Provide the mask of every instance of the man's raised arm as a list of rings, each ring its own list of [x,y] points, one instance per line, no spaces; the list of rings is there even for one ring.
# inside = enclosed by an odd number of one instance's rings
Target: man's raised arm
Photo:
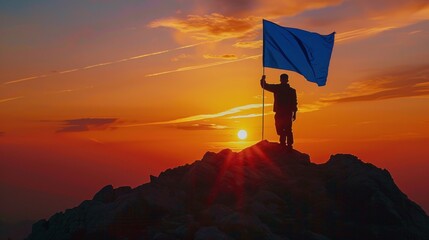
[[[273,92],[274,90],[275,86],[274,84],[270,84],[266,83],[266,79],[265,81],[266,76],[264,75],[262,75],[262,77],[260,81],[261,87],[268,91]]]

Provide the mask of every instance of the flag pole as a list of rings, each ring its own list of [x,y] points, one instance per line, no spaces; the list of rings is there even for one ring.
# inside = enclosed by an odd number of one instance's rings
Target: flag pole
[[[264,90],[265,85],[265,81],[263,82],[262,93],[262,139],[261,139],[263,142],[264,138],[264,103],[265,101],[264,96],[265,88]],[[263,67],[263,75],[265,75],[265,67]]]
[[[261,141],[265,140],[264,139],[264,105],[265,101],[264,94],[265,81],[263,81],[262,90],[262,137]],[[264,31],[263,29],[262,40],[263,44],[262,53],[262,70],[264,76],[265,74],[264,57],[264,52],[265,48],[264,43]],[[264,19],[262,19],[262,24],[264,27]]]

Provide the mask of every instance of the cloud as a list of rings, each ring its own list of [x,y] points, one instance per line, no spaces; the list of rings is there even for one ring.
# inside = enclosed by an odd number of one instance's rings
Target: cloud
[[[260,108],[262,107],[262,104],[250,104],[237,107],[235,107],[218,113],[208,114],[202,114],[185,117],[172,120],[146,123],[141,123],[125,125],[119,125],[115,127],[134,127],[139,126],[158,125],[162,125],[175,124],[182,123],[191,122],[209,119],[213,119],[242,112],[243,111]],[[270,106],[266,104],[265,106]]]
[[[235,1],[227,0],[198,0],[196,1],[197,5],[197,9],[204,9],[207,11],[214,11],[222,14],[231,15],[235,15],[239,16],[242,15],[246,15],[248,12],[253,10],[258,4],[258,0],[233,0]]]
[[[388,30],[405,27],[415,23],[429,19],[429,3],[425,0],[415,0],[411,1],[405,0],[397,0],[393,1],[387,0],[350,0],[338,5],[332,7],[309,13],[305,13],[293,20],[312,28],[316,27],[335,26],[338,33],[336,38],[336,42],[354,39],[367,38]]]
[[[180,125],[176,126],[176,128],[184,130],[221,130],[228,129],[228,127],[223,125],[211,124],[195,123],[197,124],[185,125]]]
[[[183,49],[185,49],[193,47],[211,42],[212,41],[205,41],[207,42],[202,42],[194,44],[187,45],[175,48],[160,51],[149,53],[134,56],[118,60],[100,63],[90,65],[78,68],[60,71],[55,71],[49,74],[40,75],[22,78],[5,82],[6,83],[2,83],[6,85],[10,84],[14,84],[31,80],[43,78],[52,76],[54,75],[63,74],[84,70],[100,67],[115,64],[129,61],[148,57],[162,54]],[[1,104],[1,99],[0,102]]]
[[[233,46],[239,48],[256,49],[261,48],[263,44],[262,40],[257,40],[255,41],[244,41],[235,43]]]
[[[226,60],[231,59],[237,59],[237,56],[235,54],[231,54],[217,55],[206,54],[202,56],[206,59],[228,59]]]
[[[298,0],[242,0],[195,0],[197,12],[207,12],[205,13],[216,12],[224,15],[233,16],[257,16],[267,18],[282,16],[290,16],[295,15],[307,10],[311,10],[321,8],[338,4],[342,2],[342,0],[308,0],[304,1]]]
[[[415,30],[417,31],[412,31],[407,34],[411,35],[416,34],[418,33],[421,33],[423,31],[421,30]]]
[[[187,54],[181,54],[179,55],[172,58],[171,57],[171,61],[175,62],[191,57],[191,55]]]
[[[217,13],[212,13],[212,14],[200,16],[198,15],[188,15],[185,19],[173,18],[169,18],[156,20],[147,25],[152,28],[163,27],[172,28],[181,32],[190,34],[193,38],[201,40],[220,40],[232,38],[242,38],[247,36],[261,27],[261,18],[247,17],[241,18],[221,15]]]
[[[365,24],[372,23],[368,25],[376,26],[383,22],[388,25],[394,23],[399,23],[405,20],[423,20],[429,18],[426,14],[428,10],[429,4],[426,0],[415,0],[411,1],[407,0],[397,0],[393,1],[389,0],[348,0],[350,1],[345,1],[341,4],[326,10],[312,13],[310,17],[306,19],[307,22],[314,26],[338,24],[343,24],[347,25],[351,23],[358,23]]]
[[[190,4],[195,4],[193,11],[199,14],[191,14],[181,18],[166,18],[154,20],[147,25],[152,28],[163,27],[171,28],[183,33],[188,34],[195,39],[222,39],[255,37],[262,26],[262,18],[274,20],[278,18],[296,15],[305,11],[317,9],[335,5],[341,3],[343,0],[308,0],[304,1],[298,0],[237,0],[233,1],[227,0],[195,0]]]
[[[337,38],[338,42],[369,37],[391,29],[404,27],[417,22],[429,19],[429,3],[425,0],[397,0],[393,1],[387,0],[350,0],[346,1],[340,0],[311,0],[307,1],[293,0],[251,0],[247,1],[207,0],[196,0],[195,11],[200,15],[190,15],[180,18],[168,18],[155,20],[148,25],[152,27],[169,27],[197,39],[224,39],[237,38],[254,39],[260,35],[261,23],[262,18],[275,21],[281,19],[287,18],[288,25],[292,26],[296,24],[306,26],[310,29],[325,26],[335,26],[338,33]],[[254,45],[249,45],[237,43],[233,46],[240,47],[258,48],[257,40]]]
[[[336,35],[336,37],[335,42],[338,43],[349,40],[361,38],[366,38],[370,36],[375,35],[382,32],[394,29],[397,28],[394,26],[387,26],[383,27],[378,27],[362,28],[344,32],[342,32]]]
[[[261,117],[262,115],[262,113],[249,113],[251,114],[239,115],[228,117],[228,119],[237,119],[250,118]],[[275,113],[271,111],[269,112],[265,112],[264,114],[265,116],[274,114]],[[273,105],[271,104],[265,104],[265,106],[269,105]]]
[[[60,129],[56,131],[58,132],[79,132],[97,130],[103,130],[112,129],[114,128],[114,124],[117,123],[118,118],[82,118],[78,119],[74,119],[64,120],[62,122],[64,126]]]
[[[105,143],[95,138],[88,138],[89,141],[94,142],[98,144],[103,144]]]
[[[306,11],[324,8],[337,5],[345,1],[342,0],[309,0],[305,1],[299,0],[287,0],[289,1],[281,0],[257,0],[258,4],[257,8],[253,9],[252,13],[257,16],[262,16],[272,18],[278,17],[293,16],[301,13]]]
[[[366,80],[361,81],[351,84],[345,92],[334,94],[320,100],[323,103],[339,103],[363,101],[375,101],[387,99],[398,98],[421,96],[429,95],[429,65],[424,65],[420,66],[416,66],[397,68],[385,72],[375,76],[370,77]]]
[[[23,96],[19,96],[15,97],[8,98],[2,99],[0,99],[0,103],[2,103],[10,101],[20,99],[25,97]]]
[[[326,106],[330,104],[329,103],[317,102],[316,103],[306,104],[301,104],[298,106],[299,112],[300,113],[306,113],[310,112],[317,111]],[[237,115],[228,117],[228,119],[237,119],[250,118],[261,117],[262,115],[261,111],[260,111],[256,113],[252,113],[241,115]],[[267,111],[263,114],[266,116],[276,114],[272,111]],[[265,104],[265,107],[268,107],[274,105],[272,104]]]
[[[80,88],[65,89],[54,91],[48,92],[51,94],[56,94],[67,93],[79,91],[84,90],[91,89],[94,87],[92,86],[89,86]]]
[[[317,111],[329,105],[328,103],[318,101],[314,103],[302,104],[298,105],[299,113],[305,113]]]
[[[169,70],[161,72],[149,74],[148,74],[144,77],[152,77],[167,74],[178,72],[188,71],[193,70],[201,69],[215,66],[227,64],[231,63],[238,62],[251,59],[257,59],[263,55],[261,54],[257,54],[259,55],[254,55],[242,58],[225,61],[216,62],[212,63],[197,65],[190,66],[186,67],[176,68],[178,69]]]

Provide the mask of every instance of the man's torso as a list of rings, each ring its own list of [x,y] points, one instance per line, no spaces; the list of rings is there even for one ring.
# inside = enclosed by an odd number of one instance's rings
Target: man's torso
[[[296,91],[287,84],[279,84],[275,86],[274,95],[274,112],[281,114],[283,113],[286,114],[296,111]]]

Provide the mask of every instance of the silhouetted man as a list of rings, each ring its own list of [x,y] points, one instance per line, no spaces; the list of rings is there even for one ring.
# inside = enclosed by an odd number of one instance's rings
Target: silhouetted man
[[[289,78],[287,74],[280,74],[280,84],[267,84],[265,80],[265,75],[262,76],[261,81],[261,86],[266,90],[274,93],[274,105],[273,110],[275,113],[275,124],[277,133],[280,137],[280,144],[285,146],[287,138],[287,145],[289,149],[292,149],[293,142],[292,123],[296,118],[297,106],[297,99],[296,90],[288,85],[288,78]]]

